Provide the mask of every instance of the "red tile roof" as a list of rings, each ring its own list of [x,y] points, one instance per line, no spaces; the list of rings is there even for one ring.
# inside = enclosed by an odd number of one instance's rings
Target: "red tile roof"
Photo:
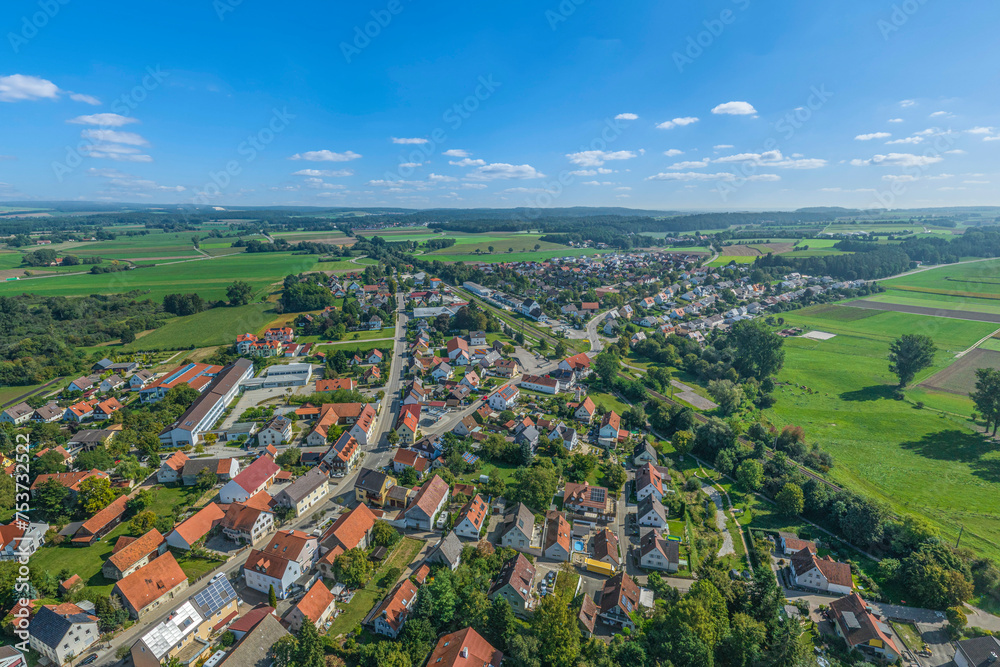
[[[301,600],[296,604],[296,608],[310,621],[315,624],[322,618],[324,613],[333,603],[335,598],[328,588],[325,586],[320,577],[305,594]]]
[[[258,458],[245,469],[235,476],[233,479],[240,487],[249,492],[254,492],[266,483],[267,480],[272,478],[279,472],[280,468],[269,455],[265,455]]]
[[[480,635],[472,627],[442,636],[439,640],[427,663],[431,667],[499,667],[504,654],[492,646]]]
[[[333,547],[333,541],[340,544],[344,550],[349,550],[357,547],[375,524],[376,518],[367,505],[361,504],[348,512],[341,515],[336,521],[324,534],[321,540],[328,549]]]
[[[50,479],[54,479],[63,486],[74,491],[78,491],[81,482],[90,477],[95,477],[108,478],[108,474],[96,469],[92,469],[87,471],[69,472],[38,475],[31,487],[31,490],[35,490],[42,484]]]
[[[829,556],[818,558],[812,548],[805,548],[790,557],[790,562],[796,575],[799,576],[813,569],[818,569],[831,584],[848,587],[853,587],[853,580],[849,564],[835,561]]]
[[[78,532],[86,532],[92,535],[96,535],[109,524],[118,519],[124,514],[128,499],[126,496],[121,496],[109,505],[101,510],[90,519],[83,523]]]
[[[213,502],[203,508],[195,514],[176,526],[174,530],[188,545],[192,545],[204,536],[218,523],[224,518],[225,514],[219,506]]]
[[[474,498],[467,503],[462,509],[456,522],[456,524],[468,518],[473,525],[477,530],[481,530],[483,523],[488,511],[488,507],[486,503],[480,495],[476,494]]]
[[[139,538],[131,542],[126,546],[112,554],[108,560],[120,571],[126,570],[142,558],[150,554],[165,542],[164,536],[154,528]]]
[[[450,489],[447,484],[439,475],[435,475],[422,486],[413,500],[406,509],[406,513],[415,508],[419,508],[427,517],[433,517],[435,511]]]
[[[184,452],[178,451],[171,455],[163,464],[168,467],[179,473],[183,468],[184,464],[190,459]]]
[[[417,588],[409,579],[405,579],[396,586],[383,600],[377,609],[375,617],[382,616],[384,621],[398,634],[417,595]]]
[[[354,379],[350,378],[342,378],[338,379],[316,380],[316,392],[327,392],[339,390],[346,390],[351,391],[355,389],[357,385]]]
[[[124,578],[116,583],[115,587],[135,610],[140,610],[161,597],[174,588],[187,581],[187,577],[169,551]]]
[[[246,633],[253,629],[265,617],[270,614],[274,615],[275,609],[267,605],[262,604],[255,607],[237,620],[229,627],[229,631]]]

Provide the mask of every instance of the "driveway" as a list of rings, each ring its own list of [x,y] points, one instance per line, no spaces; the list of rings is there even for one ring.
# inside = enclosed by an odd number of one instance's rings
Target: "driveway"
[[[722,535],[723,543],[719,550],[718,555],[720,558],[735,553],[734,546],[731,533],[727,529],[726,523],[727,523],[723,500],[720,493],[713,487],[703,482],[702,491],[708,495],[716,506],[715,521],[715,525]]]

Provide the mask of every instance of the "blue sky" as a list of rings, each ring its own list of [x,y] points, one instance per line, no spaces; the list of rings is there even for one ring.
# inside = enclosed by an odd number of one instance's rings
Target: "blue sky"
[[[401,0],[293,3],[294,8],[247,0],[106,1],[97,8],[77,0],[8,0],[0,10],[0,199],[100,200],[231,205],[401,206],[405,207],[618,206],[687,210],[784,209],[804,206],[903,207],[997,203],[1000,115],[997,110],[1000,5],[962,0],[845,0],[835,3],[716,0],[694,3],[509,0],[501,3]]]

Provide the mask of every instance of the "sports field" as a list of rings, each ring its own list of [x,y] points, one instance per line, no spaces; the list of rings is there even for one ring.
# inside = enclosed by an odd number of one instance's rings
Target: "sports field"
[[[877,496],[899,511],[927,516],[950,540],[956,538],[960,525],[965,527],[964,543],[995,558],[1000,556],[1000,514],[996,513],[995,499],[1000,491],[1000,450],[973,431],[970,421],[960,416],[915,407],[912,402],[894,400],[896,378],[888,370],[888,344],[901,333],[925,333],[933,337],[939,349],[932,367],[918,376],[917,384],[955,361],[955,355],[991,333],[996,325],[892,312],[866,311],[848,307],[827,305],[783,314],[788,325],[838,334],[826,342],[797,337],[786,340],[786,363],[778,378],[777,405],[765,414],[779,427],[788,424],[802,425],[810,442],[817,442],[834,455],[836,464],[829,475],[834,482]],[[942,409],[964,405],[951,398],[969,399],[922,388],[907,390],[908,397]],[[941,397],[941,405],[930,403],[936,397]]]
[[[107,274],[90,274],[37,279],[0,284],[0,293],[5,295],[27,293],[56,296],[84,296],[92,294],[122,293],[138,289],[146,292],[151,299],[160,301],[166,294],[196,292],[207,300],[225,299],[225,288],[235,280],[244,280],[253,286],[257,294],[290,274],[313,270],[319,257],[315,255],[294,255],[290,253],[272,253],[250,254],[241,253],[222,257],[161,264],[155,266]]]

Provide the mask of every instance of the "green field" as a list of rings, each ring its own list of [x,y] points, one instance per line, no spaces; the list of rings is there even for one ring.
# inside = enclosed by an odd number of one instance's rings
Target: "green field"
[[[972,298],[930,294],[890,289],[885,293],[864,298],[870,301],[928,308],[995,314],[1000,314],[1000,301],[993,301],[985,299]]]
[[[1000,295],[1000,260],[995,260],[968,262],[958,265],[946,266],[888,280],[881,283],[888,288],[903,288],[920,289],[967,293],[977,295]]]
[[[224,307],[216,308],[192,315],[174,318],[168,321],[160,328],[138,336],[134,342],[122,347],[122,351],[151,350],[171,350],[185,348],[190,346],[203,347],[234,344],[236,336],[242,333],[256,332],[266,325],[274,316],[268,303],[256,303],[238,307]]]
[[[786,341],[786,363],[778,378],[777,405],[765,414],[778,426],[793,424],[804,427],[809,442],[817,442],[833,454],[836,464],[829,475],[834,482],[884,500],[898,511],[927,516],[950,540],[956,538],[961,525],[966,529],[963,543],[995,558],[1000,557],[1000,515],[996,513],[995,498],[1000,489],[1000,451],[973,431],[968,418],[915,407],[912,402],[893,400],[895,377],[890,374],[886,357],[890,341],[902,333],[925,333],[933,337],[939,349],[932,367],[919,375],[917,384],[952,362],[957,354],[994,330],[990,324],[885,312],[853,319],[854,309],[825,305],[785,314],[786,324],[838,334],[827,342],[793,337]],[[915,388],[907,393],[911,400],[929,402],[933,396],[951,396]]]
[[[0,284],[0,294],[6,295],[28,293],[50,296],[84,296],[92,294],[122,293],[137,289],[146,292],[151,299],[158,301],[170,293],[196,292],[206,300],[225,299],[225,288],[235,280],[244,280],[253,286],[258,296],[261,291],[280,281],[288,274],[313,270],[317,262],[316,255],[294,255],[290,253],[265,253],[248,255],[242,253],[218,258],[174,263],[108,274],[67,276]]]

